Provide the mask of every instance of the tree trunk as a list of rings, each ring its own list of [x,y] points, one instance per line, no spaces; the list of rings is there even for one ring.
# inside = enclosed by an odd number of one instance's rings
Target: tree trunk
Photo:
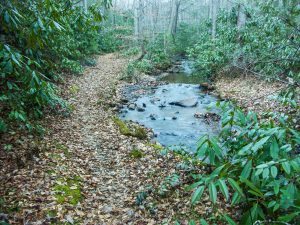
[[[171,3],[171,13],[169,27],[169,33],[172,34],[172,30],[173,24],[174,19],[175,11],[174,7],[175,3],[176,0],[172,0]]]
[[[136,0],[134,3],[134,30],[135,38],[137,41],[137,43],[139,43],[141,34],[141,0]]]
[[[244,8],[245,7],[241,4],[238,5],[238,10],[237,27],[237,40],[241,50],[243,46],[243,39],[242,41],[241,31],[244,27],[246,23],[246,14]],[[240,53],[238,58],[237,61],[238,64],[243,63],[243,57],[244,59],[243,53]]]
[[[138,9],[136,5],[134,7],[134,34],[136,39],[138,36],[138,30],[139,32],[138,25]]]
[[[137,0],[135,1],[134,2],[134,30],[136,42],[141,48],[141,56],[137,59],[139,60],[143,59],[143,58],[146,54],[145,44],[144,35],[144,21],[143,19],[145,15],[144,14],[144,4],[143,0]]]
[[[219,0],[212,0],[212,39],[215,39],[216,38],[217,30],[217,16],[219,5]]]
[[[83,3],[82,1],[84,10],[86,13],[88,11],[88,7],[87,0],[83,0]]]
[[[144,4],[143,0],[139,0],[139,11],[138,9],[139,13],[139,17],[138,15],[139,21],[139,33],[138,37],[140,45],[141,45],[141,49],[143,57],[144,57],[145,53],[145,45],[144,34],[145,30],[144,27],[145,29],[144,25],[145,27],[144,20],[145,15],[144,12]]]
[[[178,20],[179,15],[179,11],[181,0],[174,0],[172,3],[172,11],[171,15],[170,30],[169,28],[170,32],[170,33],[173,37],[174,38],[176,34],[177,30]]]
[[[212,19],[213,5],[213,0],[210,0],[209,3],[209,19],[211,20]]]
[[[176,2],[175,17],[175,19],[173,29],[173,34],[175,35],[177,31],[178,20],[179,14],[180,1],[179,1],[177,2]]]
[[[238,6],[238,14],[237,27],[239,32],[245,25],[246,23],[246,15],[244,9],[244,8],[240,3]]]

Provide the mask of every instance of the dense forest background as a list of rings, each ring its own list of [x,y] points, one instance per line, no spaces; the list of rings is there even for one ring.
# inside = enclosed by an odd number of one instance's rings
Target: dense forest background
[[[69,75],[79,76],[87,66],[95,66],[94,55],[117,52],[124,57],[137,57],[129,62],[124,77],[134,80],[139,73],[151,74],[166,69],[172,65],[172,58],[179,55],[192,59],[199,74],[213,80],[220,76],[230,77],[236,75],[254,76],[267,82],[279,82],[283,85],[276,93],[276,101],[285,108],[279,112],[269,111],[258,114],[233,103],[227,102],[217,103],[221,111],[222,131],[218,137],[201,137],[196,154],[184,157],[194,166],[199,165],[210,168],[207,174],[198,174],[196,169],[190,173],[191,181],[187,189],[193,191],[190,202],[193,206],[198,203],[205,192],[209,193],[213,211],[218,212],[217,196],[221,196],[233,207],[237,204],[242,210],[239,220],[241,224],[298,224],[300,220],[300,157],[300,122],[299,99],[300,77],[300,3],[296,0],[268,0],[264,1],[246,0],[125,0],[99,1],[45,0],[0,0],[0,132],[3,151],[8,152],[13,150],[13,144],[4,140],[19,131],[28,134],[42,135],[45,130],[38,121],[48,113],[69,114],[72,110],[72,106],[62,99],[57,85]],[[237,224],[236,218],[220,214],[208,220],[201,219],[201,225],[221,221],[231,224]],[[199,162],[199,158],[209,159],[209,163]],[[190,224],[196,224],[195,219],[191,217]]]
[[[225,68],[235,67],[270,80],[279,80],[299,86],[299,61],[298,57],[299,52],[298,39],[299,6],[297,1],[237,2],[227,1],[120,1],[112,2],[113,7],[108,9],[111,3],[100,3],[100,9],[95,5],[96,1],[86,1],[77,3],[60,1],[56,2],[49,1],[42,2],[13,2],[3,1],[1,5],[1,36],[2,82],[1,87],[4,94],[1,98],[3,115],[1,121],[1,131],[5,130],[11,121],[19,121],[29,128],[33,129],[27,119],[31,116],[41,116],[43,106],[56,106],[63,103],[55,93],[54,82],[60,79],[60,71],[82,73],[82,65],[91,63],[86,56],[101,52],[108,52],[122,50],[127,54],[133,54],[141,49],[143,54],[140,60],[129,66],[129,70],[135,68],[148,73],[157,68],[169,67],[171,57],[175,54],[185,54],[195,59],[197,67],[203,71],[209,76],[213,76]],[[33,110],[28,114],[27,107]]]

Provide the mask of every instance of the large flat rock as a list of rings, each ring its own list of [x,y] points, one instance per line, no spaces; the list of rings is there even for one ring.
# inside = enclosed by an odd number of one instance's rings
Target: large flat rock
[[[174,101],[169,103],[170,105],[174,105],[182,107],[196,107],[198,103],[197,98],[188,98],[190,99],[185,99],[178,101]]]

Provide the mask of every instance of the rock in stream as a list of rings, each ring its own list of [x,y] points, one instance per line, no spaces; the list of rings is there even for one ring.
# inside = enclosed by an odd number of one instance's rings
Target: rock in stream
[[[198,102],[197,98],[191,98],[189,99],[185,99],[178,101],[171,102],[168,104],[182,107],[196,107],[198,103]]]

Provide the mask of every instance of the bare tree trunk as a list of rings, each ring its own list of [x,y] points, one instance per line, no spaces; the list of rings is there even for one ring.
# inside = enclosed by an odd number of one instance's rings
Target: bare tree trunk
[[[240,3],[238,6],[238,14],[237,27],[239,32],[245,25],[246,23],[246,15],[244,9],[244,8]]]
[[[140,22],[141,14],[140,16],[141,12],[141,0],[135,0],[134,5],[134,30],[135,38],[137,41],[138,44],[140,40],[141,30],[141,20]]]
[[[136,43],[139,45],[140,45],[142,54],[138,59],[139,60],[143,59],[143,58],[146,54],[145,44],[144,35],[144,25],[145,27],[144,20],[144,4],[143,0],[136,0],[134,3],[134,27]]]
[[[86,13],[88,11],[88,7],[87,0],[83,0],[83,3],[82,1],[84,10]]]
[[[172,5],[171,21],[170,24],[170,33],[173,37],[174,38],[176,34],[177,30],[178,20],[179,15],[179,11],[181,0],[173,0]]]
[[[153,2],[151,6],[151,13],[150,17],[151,27],[150,29],[152,42],[155,38],[155,28],[156,22],[155,20],[156,16],[155,16],[158,9],[156,5],[156,1],[153,1]]]
[[[156,31],[157,31],[157,27],[159,12],[159,3],[155,0],[153,5],[152,6],[152,10],[153,20],[152,18],[153,25],[152,32],[153,40],[155,39]]]
[[[144,41],[145,43],[144,36],[145,29],[144,25],[145,27],[144,21],[145,17],[144,10],[144,3],[143,1],[145,0],[139,0],[139,11],[138,9],[139,13],[139,33],[138,37],[141,47],[142,53],[144,56],[145,52],[145,50]]]
[[[133,4],[134,12],[134,33],[136,39],[138,35],[138,9],[136,5],[136,0]]]
[[[219,0],[212,0],[212,39],[215,39],[216,38],[217,30],[217,16],[219,5]]]
[[[178,20],[179,14],[180,0],[176,2],[175,16],[174,20],[173,33],[175,35],[177,31]]]
[[[213,0],[209,0],[209,19],[212,19],[213,11]]]
[[[174,17],[175,11],[174,6],[175,8],[175,1],[177,0],[172,0],[171,3],[171,13],[170,18],[169,29],[169,33],[172,34],[172,29]]]

